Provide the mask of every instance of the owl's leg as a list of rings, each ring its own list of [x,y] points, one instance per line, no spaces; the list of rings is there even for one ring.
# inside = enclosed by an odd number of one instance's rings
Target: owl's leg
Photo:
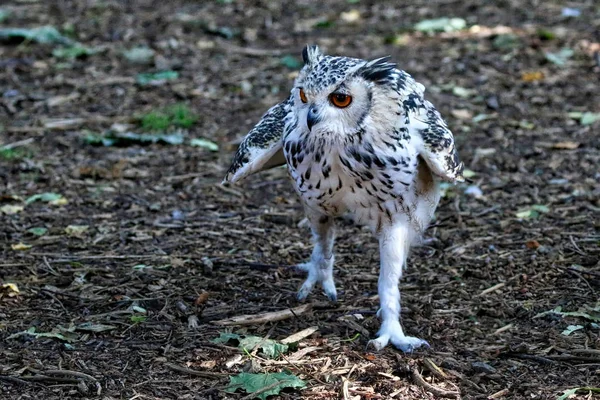
[[[418,338],[405,335],[399,321],[400,313],[400,293],[398,285],[402,274],[403,267],[407,258],[413,234],[409,226],[399,224],[385,229],[380,236],[380,273],[378,283],[378,291],[380,299],[380,308],[377,315],[383,320],[377,338],[368,342],[377,350],[384,348],[390,341],[397,348],[405,352],[409,352],[421,346],[429,346],[427,342]]]
[[[298,300],[304,300],[313,289],[315,283],[320,282],[328,298],[332,301],[337,301],[337,295],[333,277],[333,272],[334,256],[333,252],[334,236],[333,218],[313,211],[307,208],[306,213],[312,229],[315,244],[312,253],[311,258],[308,262],[298,265],[299,268],[308,272],[308,276],[297,295]]]

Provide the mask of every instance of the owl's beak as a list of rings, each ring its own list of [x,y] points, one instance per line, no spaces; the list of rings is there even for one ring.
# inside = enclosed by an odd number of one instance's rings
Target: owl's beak
[[[312,130],[312,128],[316,123],[320,122],[320,117],[317,112],[316,108],[313,106],[314,107],[310,107],[307,116],[307,125],[309,130]]]

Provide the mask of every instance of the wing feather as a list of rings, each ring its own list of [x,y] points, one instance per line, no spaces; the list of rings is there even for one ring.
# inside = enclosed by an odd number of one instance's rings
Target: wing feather
[[[283,133],[285,125],[285,118],[291,110],[291,99],[289,98],[284,101],[272,107],[264,114],[260,120],[246,136],[240,144],[234,157],[231,165],[222,183],[230,182],[234,183],[252,174],[265,169],[271,168],[285,164],[285,159],[283,155],[282,146]]]
[[[464,167],[457,152],[453,135],[446,123],[432,103],[424,99],[424,87],[403,71],[399,75],[398,91],[401,96],[402,105],[405,115],[408,132],[412,138],[416,139],[419,152],[434,174],[445,180],[453,182],[463,182],[464,178],[462,174]]]

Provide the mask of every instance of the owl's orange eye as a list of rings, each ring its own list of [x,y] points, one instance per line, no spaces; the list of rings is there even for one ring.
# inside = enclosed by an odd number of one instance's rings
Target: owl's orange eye
[[[344,108],[350,105],[352,101],[352,97],[348,95],[340,93],[332,93],[329,97],[331,103],[335,106],[339,108]]]
[[[303,90],[304,89],[300,89],[299,91],[299,95],[301,100],[303,103],[307,103],[307,99],[305,94]]]

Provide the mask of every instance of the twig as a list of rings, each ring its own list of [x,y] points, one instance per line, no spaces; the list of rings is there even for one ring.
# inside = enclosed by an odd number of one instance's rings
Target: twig
[[[437,396],[448,398],[459,398],[460,393],[456,391],[450,391],[443,389],[437,387],[425,381],[421,374],[419,372],[417,368],[413,368],[412,373],[412,377],[414,382],[418,385]]]
[[[32,385],[35,383],[29,382],[28,382],[17,377],[13,376],[4,375],[0,375],[0,380],[7,381],[5,382],[17,383],[23,385]]]
[[[227,376],[227,374],[221,373],[194,370],[173,364],[169,363],[163,364],[168,368],[174,371],[202,377],[210,378],[215,379],[219,379]]]
[[[40,372],[43,374],[52,375],[61,375],[72,376],[88,380],[94,382],[98,382],[98,380],[94,377],[85,373],[76,371],[68,370],[45,370]]]
[[[489,288],[484,290],[478,295],[476,296],[483,296],[489,293],[501,288],[505,286],[506,284],[505,282],[501,282]]]
[[[294,308],[272,312],[250,315],[243,315],[216,321],[212,321],[213,324],[221,326],[234,326],[257,325],[269,322],[281,321],[287,319],[306,313],[312,309],[311,303]]]
[[[1,146],[2,151],[3,150],[9,150],[18,147],[27,145],[31,143],[36,139],[34,138],[28,138],[11,143]]]
[[[583,256],[587,256],[587,254],[579,248],[575,241],[574,240],[572,235],[569,235],[570,240],[575,249],[575,251],[579,254]]]
[[[536,361],[542,364],[548,365],[549,364],[557,364],[557,362],[548,358],[536,355],[529,354],[523,353],[508,353],[504,356],[523,359]]]

